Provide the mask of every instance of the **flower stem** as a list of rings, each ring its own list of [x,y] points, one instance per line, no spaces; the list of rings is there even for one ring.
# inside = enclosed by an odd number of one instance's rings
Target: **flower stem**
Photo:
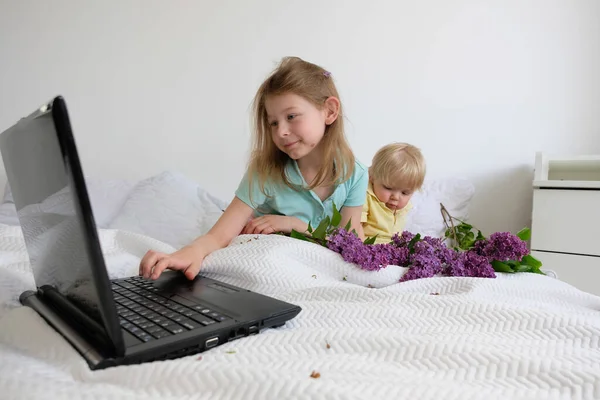
[[[453,218],[443,204],[444,203],[440,203],[442,216],[447,229],[450,229],[450,227],[446,218],[447,217],[450,223],[451,227],[451,231],[454,237],[454,238],[456,245],[458,245],[458,241],[456,233],[456,229],[453,222]]]

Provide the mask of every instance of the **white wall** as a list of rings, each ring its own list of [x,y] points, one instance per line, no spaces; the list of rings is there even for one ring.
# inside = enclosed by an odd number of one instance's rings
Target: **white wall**
[[[356,154],[366,165],[378,147],[390,141],[409,141],[421,147],[428,159],[429,177],[462,176],[472,179],[478,190],[472,206],[472,221],[486,232],[517,229],[529,224],[534,153],[539,150],[555,153],[600,153],[600,0],[531,0],[321,1],[166,1],[156,0],[68,1],[0,0],[0,130],[5,128],[57,93],[67,98],[85,172],[95,176],[141,178],[168,169],[179,169],[221,197],[230,199],[243,171],[249,143],[249,107],[255,89],[283,55],[298,55],[332,70],[347,111],[348,135]]]

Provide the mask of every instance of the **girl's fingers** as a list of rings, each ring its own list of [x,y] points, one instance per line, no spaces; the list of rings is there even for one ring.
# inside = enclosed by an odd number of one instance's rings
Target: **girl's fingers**
[[[166,257],[157,262],[152,271],[152,273],[150,276],[151,279],[157,279],[164,270],[170,266],[171,262],[170,257]]]
[[[272,228],[269,222],[268,221],[264,221],[264,222],[257,226],[254,231],[253,233],[256,234],[261,234],[265,233],[266,234],[269,229],[272,230]]]
[[[151,273],[153,268],[158,261],[166,256],[166,254],[158,252],[151,250],[149,250],[142,259],[140,263],[139,271],[139,275],[145,278],[149,277]]]

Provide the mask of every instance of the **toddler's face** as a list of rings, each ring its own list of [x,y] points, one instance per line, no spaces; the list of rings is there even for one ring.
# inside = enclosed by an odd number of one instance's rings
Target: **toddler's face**
[[[386,205],[389,209],[394,210],[398,210],[403,209],[407,205],[411,198],[415,190],[409,189],[404,189],[400,187],[390,187],[383,185],[379,180],[373,180],[373,190],[378,199]]]

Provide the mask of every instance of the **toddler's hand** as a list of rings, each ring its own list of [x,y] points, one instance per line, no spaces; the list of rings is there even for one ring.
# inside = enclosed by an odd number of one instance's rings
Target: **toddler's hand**
[[[182,271],[188,279],[193,280],[199,272],[204,256],[202,251],[196,247],[189,245],[171,254],[162,253],[151,250],[147,252],[140,262],[139,274],[147,279],[157,279],[165,269],[169,269]]]
[[[298,218],[285,216],[273,215],[267,215],[263,216],[257,217],[248,222],[240,234],[271,234],[281,232],[286,233],[290,233],[295,226],[302,222]]]

